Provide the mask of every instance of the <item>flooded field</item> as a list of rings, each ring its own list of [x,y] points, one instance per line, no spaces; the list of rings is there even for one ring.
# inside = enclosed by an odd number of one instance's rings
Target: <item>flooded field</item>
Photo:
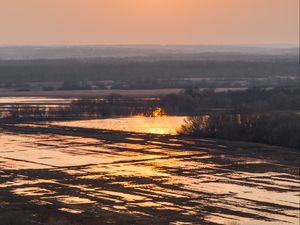
[[[0,97],[0,104],[10,104],[8,105],[15,104],[53,104],[66,103],[70,103],[70,102],[75,99],[59,98],[54,98],[36,97]]]
[[[56,98],[36,97],[0,97],[0,113],[4,112],[19,106],[30,108],[30,107],[53,108],[66,106],[70,104],[72,100],[76,100],[75,99],[63,98]]]
[[[183,118],[172,118],[169,126],[165,125],[154,132],[143,130],[146,124],[155,128],[161,121],[153,124],[153,120],[135,118],[129,126],[129,119],[98,121],[83,121],[67,122],[50,125],[1,125],[0,137],[0,218],[4,221],[13,221],[15,213],[23,215],[22,220],[15,223],[22,225],[25,220],[31,221],[30,224],[69,225],[120,224],[170,224],[179,225],[183,224],[270,225],[299,225],[299,151],[264,145],[189,138],[161,134],[172,133]],[[108,130],[114,126],[115,130]],[[141,133],[130,133],[134,131]]]

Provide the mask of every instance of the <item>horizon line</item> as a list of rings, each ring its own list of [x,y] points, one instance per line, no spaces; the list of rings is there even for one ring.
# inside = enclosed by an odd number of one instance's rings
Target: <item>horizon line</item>
[[[151,43],[145,44],[92,44],[62,44],[64,43],[58,44],[1,44],[0,42],[0,47],[98,47],[96,46],[103,47],[156,47],[265,47],[263,46],[268,47],[266,46],[273,47],[282,47],[289,46],[300,47],[300,42],[296,43],[297,42],[293,43],[257,43],[231,44],[178,44],[149,44]]]

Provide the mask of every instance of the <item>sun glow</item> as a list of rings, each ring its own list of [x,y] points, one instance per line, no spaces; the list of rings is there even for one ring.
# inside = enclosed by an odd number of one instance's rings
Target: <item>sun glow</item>
[[[160,117],[167,116],[167,115],[166,111],[162,108],[161,107],[158,107],[154,108],[144,113],[138,114],[132,117],[144,118],[142,117]]]
[[[161,117],[166,115],[166,113],[164,109],[159,107],[156,108],[151,112],[150,117]]]
[[[46,0],[42,1],[34,0],[2,0],[0,10],[0,24],[1,30],[0,43],[9,44],[91,44],[208,44],[283,43],[299,43],[299,0],[186,0],[111,0],[107,1],[91,0]]]
[[[146,133],[153,134],[165,134],[176,135],[178,131],[184,123],[186,117],[167,116],[163,116],[159,110],[154,114],[157,116],[147,116],[143,115],[126,118],[103,119],[99,120],[77,121],[60,122],[50,123],[53,125],[73,127],[89,128],[93,129],[112,130],[122,131],[129,132]]]

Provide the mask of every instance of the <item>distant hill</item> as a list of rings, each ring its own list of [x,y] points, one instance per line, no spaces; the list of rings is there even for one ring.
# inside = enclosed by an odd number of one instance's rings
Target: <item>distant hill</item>
[[[205,78],[232,79],[239,81],[242,80],[256,78],[254,79],[273,77],[286,77],[290,78],[299,77],[299,48],[294,48],[290,46],[282,46],[278,47],[268,46],[154,46],[149,45],[147,46],[22,46],[0,47],[0,85],[5,86],[9,83],[12,85],[17,83],[34,82],[47,82],[80,81],[84,80],[93,81],[106,80],[120,81],[125,80],[129,82],[134,80],[165,79]]]
[[[299,47],[295,46],[203,46],[199,45],[189,46],[173,46],[145,45],[127,45],[95,46],[89,46],[0,46],[0,60],[22,60],[45,59],[55,59],[78,58],[107,58],[111,57],[115,58],[138,57],[148,57],[152,58],[163,57],[167,58],[170,57],[193,57],[197,55],[202,57],[214,55],[234,54],[244,54],[267,55],[299,55]]]

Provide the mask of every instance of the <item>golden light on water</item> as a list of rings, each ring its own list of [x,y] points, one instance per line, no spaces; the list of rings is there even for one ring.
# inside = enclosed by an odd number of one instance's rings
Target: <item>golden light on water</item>
[[[172,116],[167,116],[162,109],[158,108],[152,112],[149,116],[142,115],[138,115],[133,117],[126,118],[106,119],[96,120],[72,121],[51,123],[54,125],[77,127],[96,129],[111,130],[115,130],[129,132],[145,133],[156,134],[167,134],[176,135],[178,131],[184,123],[186,117]]]
[[[141,216],[149,212],[146,216],[153,217],[160,213],[167,218],[171,214],[181,218],[177,224],[188,224],[185,219],[202,218],[209,223],[218,224],[233,224],[237,220],[244,224],[285,225],[299,223],[299,203],[297,174],[293,173],[298,163],[291,160],[299,155],[295,152],[280,148],[272,148],[272,154],[266,155],[270,147],[258,145],[256,149],[251,145],[238,146],[233,143],[213,140],[178,137],[163,137],[126,134],[122,137],[103,134],[90,137],[46,134],[35,135],[10,133],[2,133],[0,137],[0,164],[4,169],[1,173],[0,185],[5,195],[9,189],[8,200],[11,193],[19,199],[29,200],[34,207],[54,205],[60,211],[73,214],[76,218],[89,213],[99,219],[103,212],[113,215],[121,214],[123,219],[126,214]],[[92,121],[74,121],[79,124],[89,126],[96,125],[119,125],[118,129],[129,123],[133,124],[133,128],[138,129],[145,124],[154,127],[164,123],[173,124],[179,118],[167,116],[158,117],[139,117]],[[235,211],[222,211],[218,215],[206,211],[202,214],[202,207],[213,208],[217,207],[232,208]],[[283,166],[282,171],[272,166],[279,164]],[[20,207],[25,203],[21,201],[17,206],[13,205],[13,209]],[[242,199],[241,205],[236,203]],[[252,207],[244,208],[245,204]],[[4,206],[10,206],[10,201]],[[266,210],[261,210],[262,205]]]

